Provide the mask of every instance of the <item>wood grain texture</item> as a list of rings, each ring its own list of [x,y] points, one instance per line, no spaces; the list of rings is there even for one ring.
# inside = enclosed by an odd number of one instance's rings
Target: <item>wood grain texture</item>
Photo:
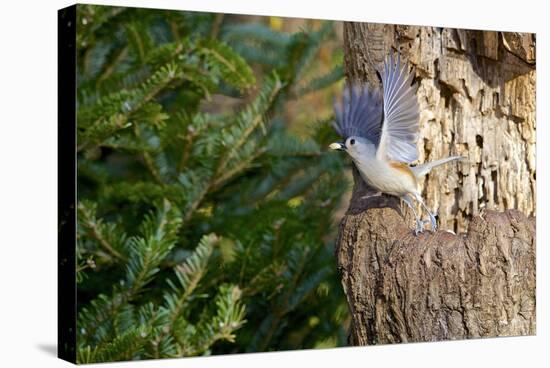
[[[445,28],[357,23],[345,23],[344,32],[346,75],[348,79],[365,81],[374,86],[380,85],[374,70],[380,70],[383,59],[392,50],[397,50],[416,68],[416,81],[420,84],[417,94],[421,112],[420,119],[419,162],[431,161],[452,155],[466,155],[467,160],[436,168],[425,178],[423,195],[428,206],[438,213],[440,228],[461,232],[466,230],[470,219],[484,209],[502,210],[517,209],[528,215],[534,215],[536,210],[535,119],[535,35],[525,34],[449,29]]]
[[[488,211],[482,216],[476,216],[470,222],[467,235],[463,236],[442,231],[414,236],[401,214],[393,198],[382,196],[358,200],[342,221],[336,252],[344,289],[352,317],[350,343],[354,345],[433,341],[457,339],[535,334],[535,220],[514,209],[502,213]]]
[[[352,317],[350,343],[356,345],[534,334],[536,317],[535,238],[535,73],[534,35],[479,31],[357,23],[344,23],[344,36],[346,75],[348,79],[365,81],[373,86],[379,83],[375,71],[390,50],[398,50],[415,68],[421,114],[420,162],[430,161],[453,155],[464,155],[468,159],[434,169],[423,182],[423,194],[428,206],[438,212],[441,231],[414,236],[412,213],[393,196],[370,196],[371,192],[354,169],[354,188],[348,209],[340,225],[335,254]],[[444,230],[454,230],[458,235]]]

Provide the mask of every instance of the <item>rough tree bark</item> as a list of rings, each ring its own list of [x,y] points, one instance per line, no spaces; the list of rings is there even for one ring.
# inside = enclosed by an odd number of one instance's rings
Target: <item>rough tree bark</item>
[[[535,130],[535,35],[360,23],[344,23],[346,77],[351,80],[362,80],[376,87],[379,83],[375,73],[390,50],[397,50],[414,66],[420,86],[418,96],[421,109],[420,162],[433,160],[453,154],[465,155],[468,160],[436,169],[425,179],[423,196],[429,207],[438,212],[440,228],[467,233],[458,235],[448,231],[426,232],[415,238],[412,231],[412,217],[395,197],[364,197],[369,190],[354,170],[354,188],[349,207],[340,225],[336,254],[343,285],[352,316],[350,343],[355,345],[535,334]]]

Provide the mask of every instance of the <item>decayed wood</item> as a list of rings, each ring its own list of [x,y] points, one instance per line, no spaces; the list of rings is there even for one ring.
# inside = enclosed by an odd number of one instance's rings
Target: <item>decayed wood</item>
[[[380,70],[382,61],[391,50],[396,50],[415,67],[419,88],[417,94],[421,112],[420,119],[421,129],[419,142],[420,162],[435,160],[450,155],[458,154],[468,157],[463,163],[439,167],[426,177],[423,195],[429,207],[438,212],[440,227],[458,232],[466,230],[470,219],[484,209],[502,210],[517,209],[528,215],[534,215],[536,207],[535,126],[535,34],[462,30],[432,27],[402,26],[362,23],[344,23],[344,36],[346,75],[348,79],[366,81],[373,85],[379,85],[374,69]]]
[[[394,198],[383,196],[358,199],[350,209],[341,224],[336,254],[342,278],[342,282],[352,316],[350,343],[355,345],[446,340],[483,337],[535,334],[535,220],[513,209],[502,213],[488,211],[482,216],[473,217],[465,236],[442,231],[415,236],[401,214]]]
[[[535,115],[535,35],[359,23],[344,23],[344,33],[346,75],[348,79],[365,81],[372,85],[379,85],[375,72],[391,49],[396,50],[415,67],[419,88],[418,95],[421,111],[420,163],[458,154],[466,156],[467,160],[435,169],[425,180],[423,195],[429,207],[438,212],[440,228],[467,233],[458,235],[444,230],[413,236],[411,216],[396,198],[389,196],[365,197],[370,191],[354,171],[355,186],[349,208],[340,225],[336,254],[343,285],[352,316],[350,342],[355,345],[535,334]]]

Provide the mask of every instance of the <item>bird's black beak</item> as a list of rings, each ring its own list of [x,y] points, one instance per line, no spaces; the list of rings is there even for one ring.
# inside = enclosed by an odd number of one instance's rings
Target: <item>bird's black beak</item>
[[[345,144],[341,142],[337,142],[329,145],[329,149],[330,148],[334,150],[345,151],[346,149]]]

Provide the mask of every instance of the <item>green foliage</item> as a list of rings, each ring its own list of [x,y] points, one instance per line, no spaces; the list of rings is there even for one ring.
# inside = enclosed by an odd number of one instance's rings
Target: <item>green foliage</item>
[[[342,77],[341,65],[335,65],[324,76],[315,73],[316,56],[322,43],[332,36],[332,23],[323,23],[319,28],[286,35],[261,24],[232,23],[212,14],[117,8],[88,5],[78,5],[78,229],[77,271],[78,291],[78,361],[82,363],[344,345],[347,311],[337,278],[330,242],[334,229],[332,216],[346,187],[340,158],[324,149],[333,137],[328,123],[312,115],[308,137],[297,137],[289,131],[285,111],[288,102],[331,85]]]

